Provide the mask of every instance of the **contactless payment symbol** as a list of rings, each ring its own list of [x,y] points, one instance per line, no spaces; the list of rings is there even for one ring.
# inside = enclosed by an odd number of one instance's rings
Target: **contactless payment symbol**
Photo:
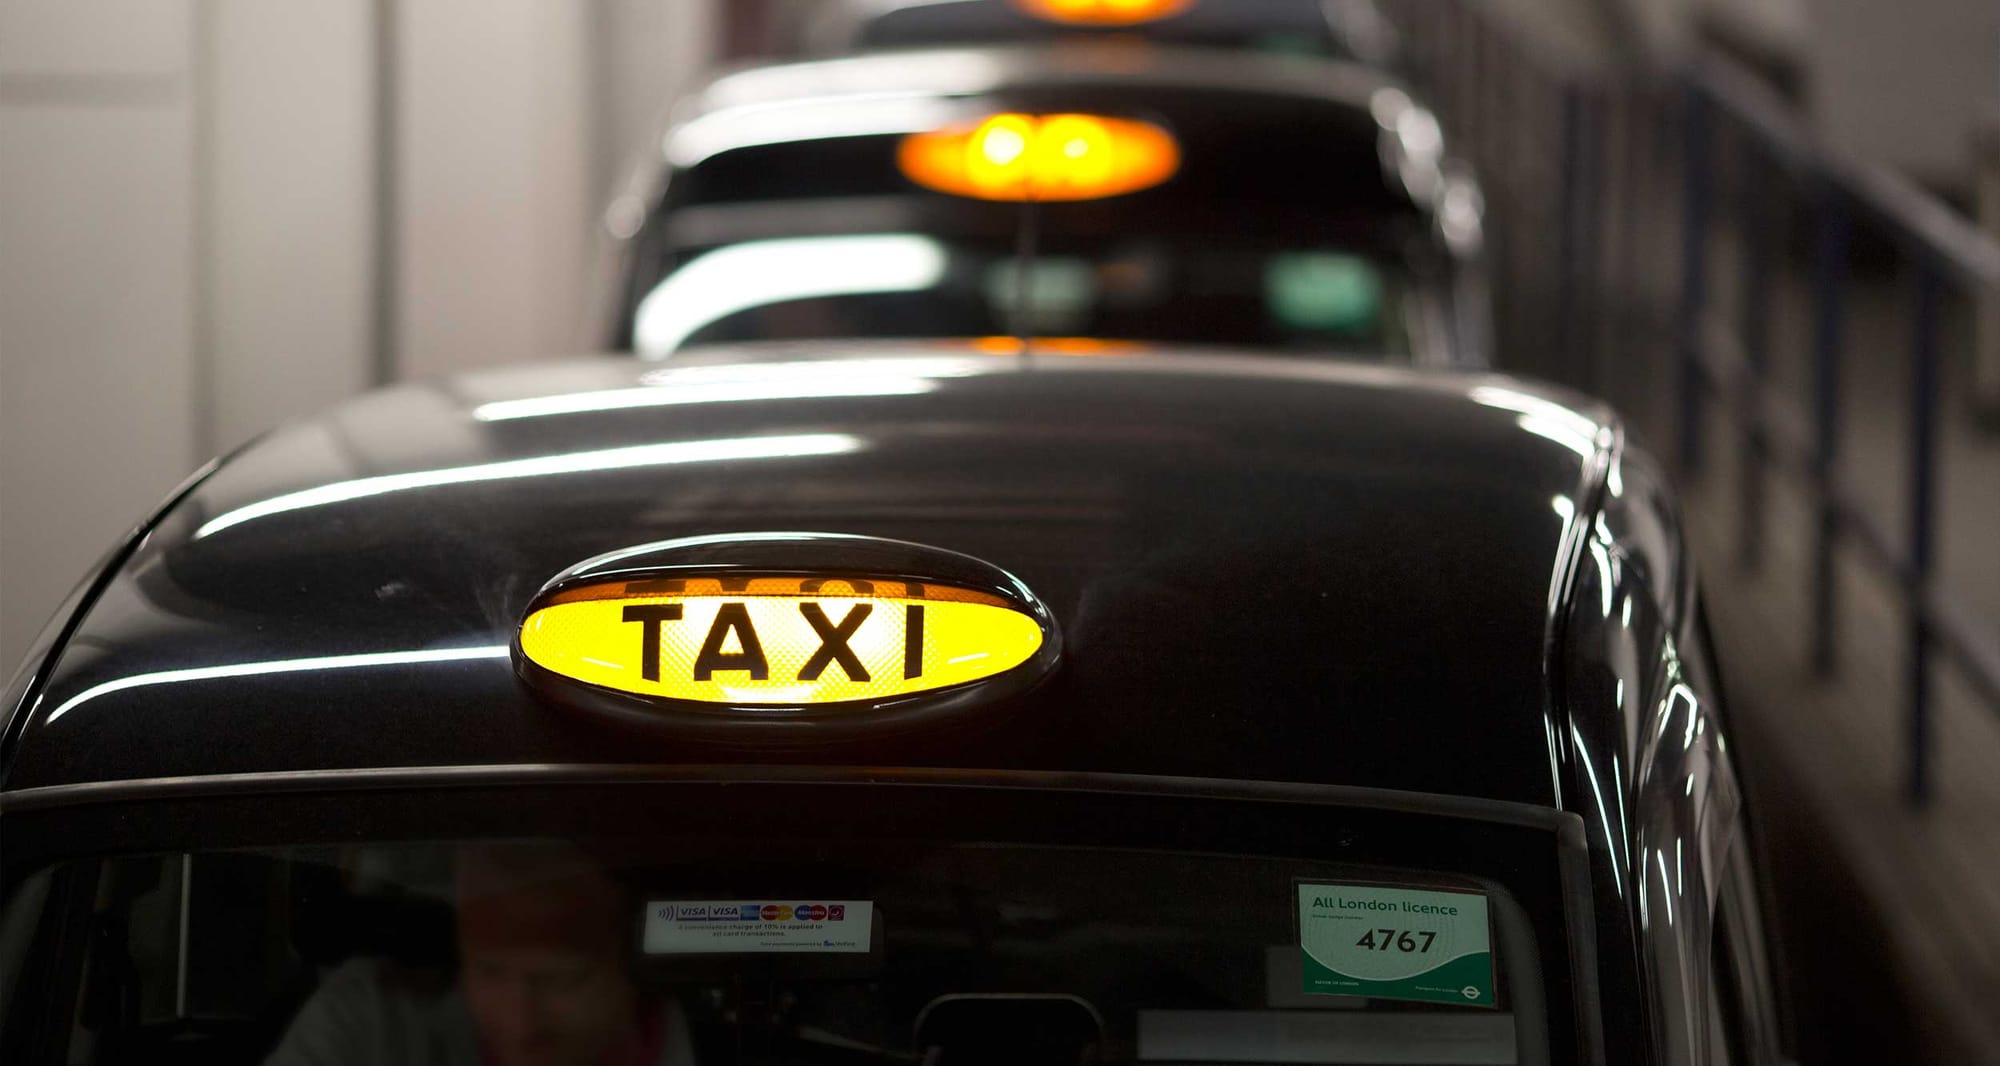
[[[778,903],[765,900],[732,901],[649,901],[641,949],[651,955],[787,953],[868,953],[872,944],[872,901]]]
[[[1357,996],[1385,999],[1494,1006],[1494,980],[1487,898],[1483,894],[1394,887],[1300,882],[1296,885],[1304,993]]]

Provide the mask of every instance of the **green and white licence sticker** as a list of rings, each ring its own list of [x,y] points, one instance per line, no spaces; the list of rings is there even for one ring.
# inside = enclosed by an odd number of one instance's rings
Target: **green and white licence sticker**
[[[1495,1007],[1493,968],[1487,901],[1485,895],[1371,885],[1300,883],[1296,884],[1304,993],[1340,995]]]

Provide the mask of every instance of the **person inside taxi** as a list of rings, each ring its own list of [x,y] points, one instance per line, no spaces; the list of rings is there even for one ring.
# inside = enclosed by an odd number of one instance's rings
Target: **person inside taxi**
[[[456,856],[453,890],[460,960],[457,982],[446,989],[428,988],[380,960],[352,959],[330,974],[293,1020],[266,1066],[695,1066],[687,1020],[675,1000],[648,997],[632,979],[634,896],[579,850],[563,844],[484,844],[461,847]]]

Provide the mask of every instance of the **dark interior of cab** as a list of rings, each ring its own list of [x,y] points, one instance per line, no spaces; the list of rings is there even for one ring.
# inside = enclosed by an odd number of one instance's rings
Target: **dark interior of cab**
[[[1540,1063],[1570,1059],[1551,1043],[1545,947],[1550,938],[1503,884],[1459,871],[1210,852],[814,836],[808,827],[824,813],[802,808],[798,835],[355,842],[75,860],[44,868],[17,884],[0,915],[4,1059],[12,1064],[276,1064],[616,1061],[595,1048],[638,1006],[641,1061],[687,1063],[1081,1064],[1086,1063]],[[1492,904],[1494,1002],[1476,1005],[1317,994],[1302,979],[1298,886],[1310,882],[1422,885],[1482,896]],[[590,1002],[624,1004],[593,1016]]]

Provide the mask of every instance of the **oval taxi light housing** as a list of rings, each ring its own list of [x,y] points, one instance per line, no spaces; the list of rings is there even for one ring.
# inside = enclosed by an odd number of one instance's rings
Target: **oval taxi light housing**
[[[1000,113],[972,125],[911,134],[900,143],[898,158],[900,169],[911,181],[939,192],[991,201],[1075,201],[1105,198],[1145,190],[1169,180],[1180,168],[1181,154],[1177,140],[1165,129],[1141,120],[1077,113],[1044,114]]]
[[[558,702],[643,723],[683,728],[716,739],[832,739],[940,721],[1003,702],[1037,684],[1054,665],[1059,647],[1051,615],[1016,578],[977,559],[905,542],[821,534],[765,535],[663,542],[601,557],[571,569],[543,588],[524,615],[515,646],[516,669],[532,686]]]
[[[1072,25],[1095,26],[1125,26],[1142,24],[1176,15],[1193,6],[1194,0],[1014,0],[1017,9],[1042,20]]]

